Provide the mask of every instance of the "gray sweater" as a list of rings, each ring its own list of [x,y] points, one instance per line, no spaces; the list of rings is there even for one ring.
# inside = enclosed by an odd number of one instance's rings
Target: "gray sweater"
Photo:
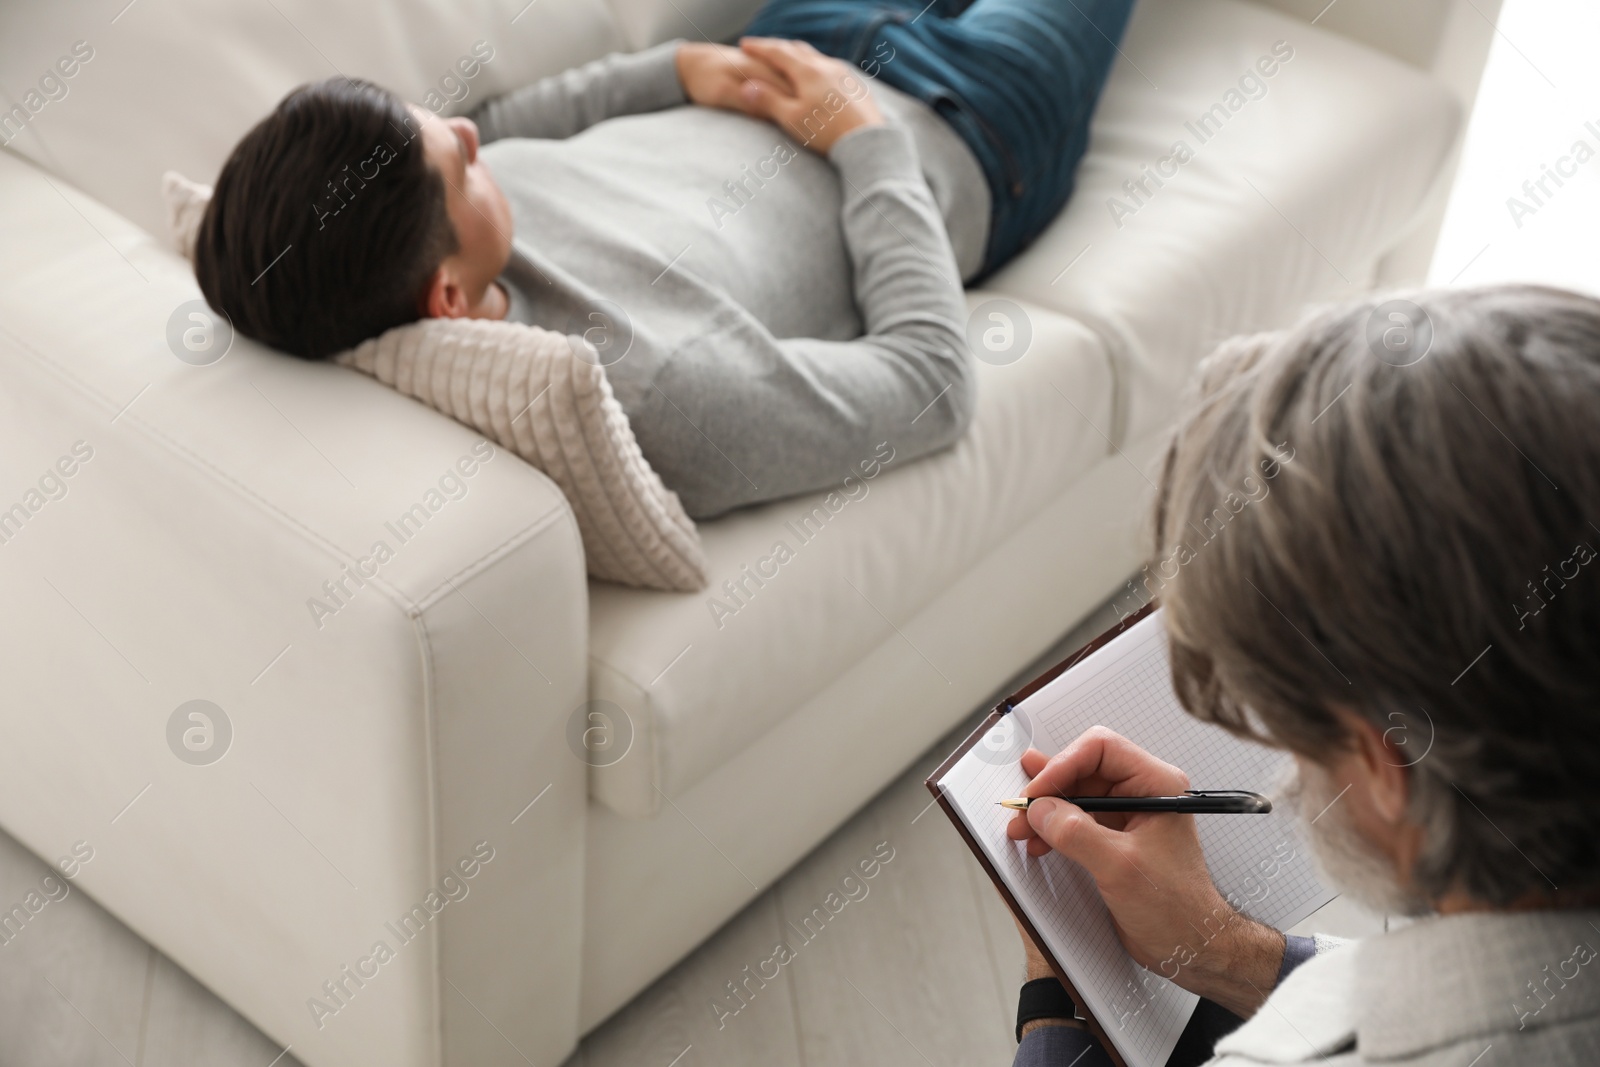
[[[646,457],[694,517],[838,484],[890,444],[897,464],[948,446],[963,434],[975,403],[961,282],[979,269],[989,224],[989,192],[976,160],[944,121],[919,102],[876,82],[871,90],[891,122],[841,137],[825,160],[772,126],[735,113],[685,104],[671,43],[636,54],[611,56],[490,101],[474,114],[486,144],[482,155],[511,202],[515,229],[514,256],[503,276],[514,320],[590,337]]]

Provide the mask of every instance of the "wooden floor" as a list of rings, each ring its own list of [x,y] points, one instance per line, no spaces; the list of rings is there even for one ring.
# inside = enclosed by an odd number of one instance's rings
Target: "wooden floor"
[[[968,726],[964,724],[700,948],[588,1037],[564,1067],[1005,1067],[1015,1051],[1011,1033],[1023,956],[1008,912],[921,782]],[[11,942],[0,946],[0,1067],[158,1067],[291,1067],[298,1062],[78,890],[42,910]],[[893,855],[813,940],[800,945],[786,925],[813,911],[861,860],[886,853],[883,842]],[[0,832],[0,900],[21,899],[50,869],[9,837]],[[780,939],[796,947],[796,956],[734,1013],[726,985],[769,957]],[[1382,928],[1382,921],[1335,902],[1303,928],[1354,936]],[[1057,646],[1073,649],[1112,621],[1103,610]]]

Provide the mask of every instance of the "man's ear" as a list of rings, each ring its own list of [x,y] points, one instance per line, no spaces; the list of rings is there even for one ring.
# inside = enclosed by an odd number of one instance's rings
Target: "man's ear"
[[[1390,731],[1382,730],[1368,719],[1353,712],[1340,709],[1338,714],[1352,738],[1353,756],[1350,769],[1366,779],[1367,791],[1377,814],[1387,822],[1397,823],[1406,816],[1409,798],[1408,759],[1389,737]]]
[[[421,315],[431,318],[458,318],[466,316],[470,308],[467,296],[448,259],[435,270],[426,283],[419,300]]]

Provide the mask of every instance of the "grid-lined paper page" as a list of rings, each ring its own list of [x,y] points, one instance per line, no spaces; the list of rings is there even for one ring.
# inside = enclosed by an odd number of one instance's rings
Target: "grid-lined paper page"
[[[1289,756],[1238,739],[1185,713],[1171,688],[1165,639],[1158,611],[1038,691],[994,727],[995,743],[978,742],[940,782],[972,833],[1131,1067],[1162,1067],[1193,1009],[1194,996],[1132,962],[1117,940],[1108,915],[1086,871],[1057,854],[1032,859],[1003,833],[1011,813],[996,806],[997,800],[1018,795],[1028,779],[1018,764],[996,756],[1016,754],[1016,732],[1032,737],[1032,746],[1048,753],[1059,751],[1093,724],[1105,725],[1188,773],[1194,789],[1249,789],[1265,793],[1287,767]],[[1268,815],[1200,815],[1195,818],[1211,875],[1224,896],[1252,918],[1281,929],[1303,920],[1336,895],[1321,884],[1290,814],[1276,810]],[[1217,929],[1204,923],[1191,947],[1199,951]]]
[[[1013,813],[996,805],[1000,799],[1017,796],[1028,780],[1018,764],[995,765],[975,756],[975,747],[941,781],[973,835],[1078,992],[1082,1008],[1098,1019],[1130,1067],[1163,1067],[1192,1012],[1198,998],[1134,963],[1121,946],[1091,878],[1083,868],[1053,852],[1039,858],[1028,857],[1022,844],[1006,839],[1005,826]]]

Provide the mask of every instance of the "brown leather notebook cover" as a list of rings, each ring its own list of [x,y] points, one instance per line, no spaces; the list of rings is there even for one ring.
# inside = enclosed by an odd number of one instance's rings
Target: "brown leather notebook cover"
[[[1022,701],[1144,618],[1156,608],[1152,602],[1067,657],[998,703],[966,739],[934,770],[925,783],[966,844],[976,857],[1018,921],[1027,931],[1050,965],[1052,970],[1084,1015],[1089,1029],[1099,1040],[1112,1062],[1119,1067],[1127,1066],[1102,1025],[1084,1005],[1084,1001],[1044,942],[1041,935],[1021,908],[943,791],[939,783],[951,769],[1004,715],[1008,714]]]

